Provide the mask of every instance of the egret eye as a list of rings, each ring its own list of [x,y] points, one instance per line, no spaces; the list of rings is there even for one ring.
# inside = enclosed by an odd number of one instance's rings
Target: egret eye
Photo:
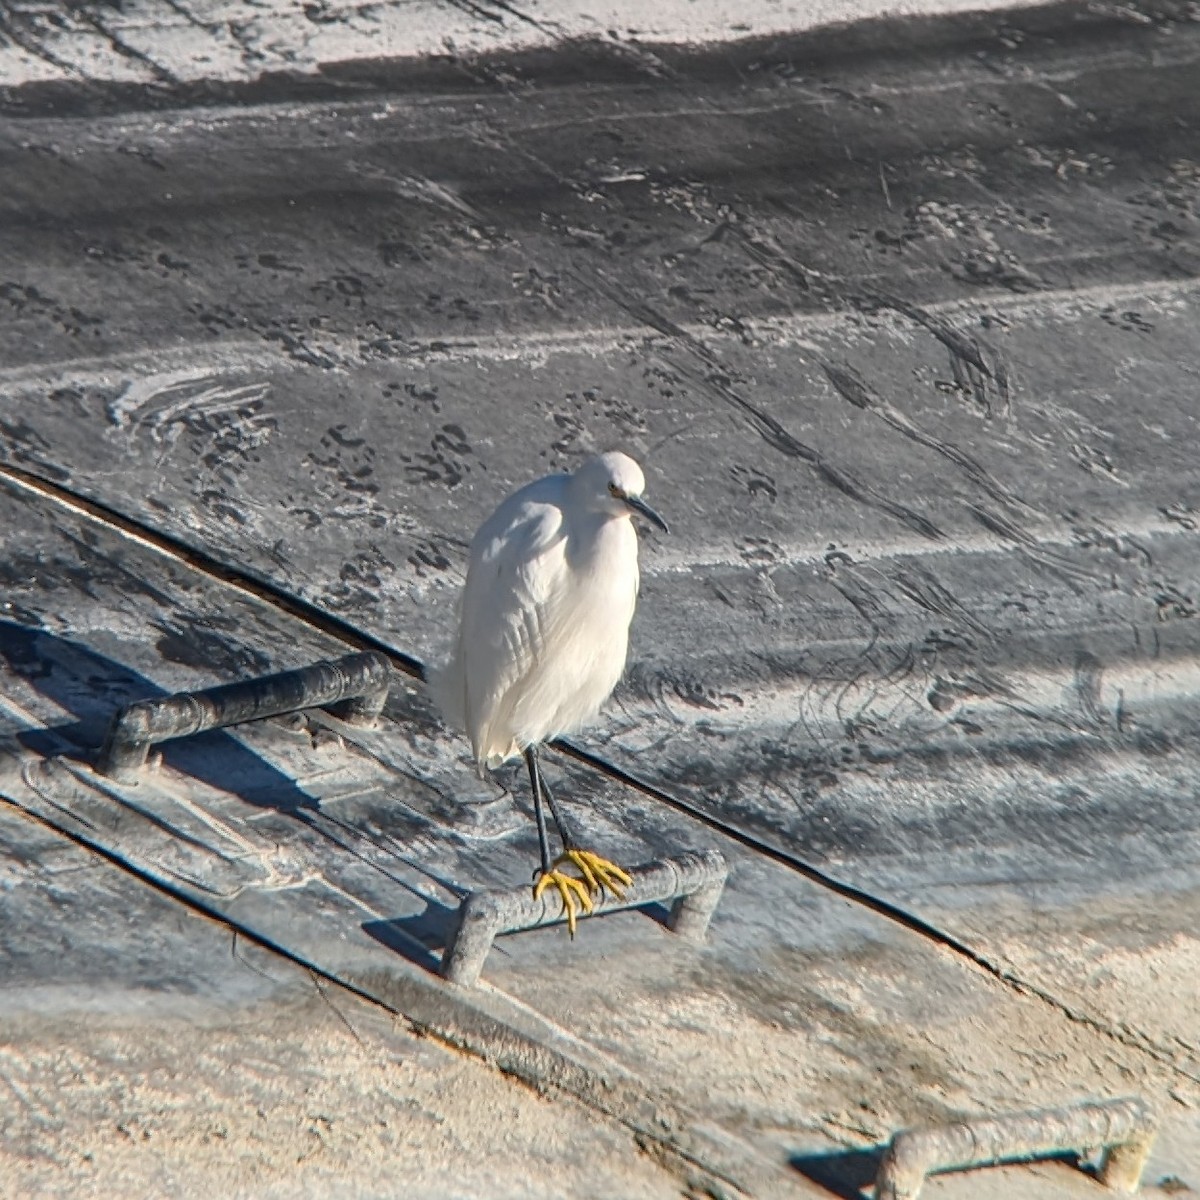
[[[608,490],[611,495],[617,498],[623,498],[623,493],[619,486],[614,482],[610,482],[608,486]]]

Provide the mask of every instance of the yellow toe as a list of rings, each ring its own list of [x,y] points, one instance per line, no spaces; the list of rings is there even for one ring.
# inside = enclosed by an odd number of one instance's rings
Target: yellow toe
[[[577,916],[580,911],[586,914],[591,913],[594,907],[589,891],[583,880],[553,868],[548,872],[541,873],[534,886],[534,899],[539,899],[548,887],[553,886],[558,891],[570,936],[574,937],[577,926]]]
[[[631,876],[615,863],[587,850],[572,849],[564,852],[557,862],[569,862],[578,869],[591,892],[596,895],[601,895],[606,889],[617,899],[623,898],[623,888],[631,885],[633,881]]]

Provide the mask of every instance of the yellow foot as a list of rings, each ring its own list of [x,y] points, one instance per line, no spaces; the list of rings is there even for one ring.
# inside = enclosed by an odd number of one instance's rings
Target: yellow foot
[[[623,888],[632,884],[632,877],[625,871],[614,863],[590,851],[577,849],[565,850],[556,861],[556,866],[561,863],[569,862],[577,868],[587,885],[589,892],[598,897],[607,889],[617,899],[623,898]]]
[[[584,880],[557,870],[557,864],[549,872],[539,872],[533,888],[535,900],[540,898],[543,892],[552,885],[559,891],[571,938],[575,936],[577,915],[581,910],[585,913],[592,913],[594,906]]]
[[[590,851],[572,849],[566,851],[556,859],[550,872],[538,872],[534,886],[534,896],[537,900],[548,887],[554,886],[559,892],[570,935],[574,937],[579,913],[589,914],[594,910],[593,896],[600,898],[606,889],[617,899],[623,898],[623,888],[632,884],[632,877],[616,864]],[[564,872],[558,868],[564,864],[573,865],[580,873],[580,877]]]

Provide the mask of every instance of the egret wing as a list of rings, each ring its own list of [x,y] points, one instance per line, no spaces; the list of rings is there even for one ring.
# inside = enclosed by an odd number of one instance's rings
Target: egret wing
[[[533,667],[543,649],[554,618],[557,598],[563,594],[567,581],[565,533],[562,510],[557,504],[528,498],[507,513],[504,506],[480,530],[475,539],[463,599],[458,658],[463,684],[464,722],[478,761],[513,753],[512,736],[503,718],[512,706],[512,691]]]

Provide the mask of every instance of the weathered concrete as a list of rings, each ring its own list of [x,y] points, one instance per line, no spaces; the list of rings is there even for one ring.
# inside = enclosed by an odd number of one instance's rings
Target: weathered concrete
[[[822,26],[884,16],[897,17],[1016,7],[996,0],[774,0],[754,5],[735,4],[727,0],[657,0],[652,7],[634,0],[531,0],[439,4],[431,0],[330,0],[298,5],[287,0],[156,0],[76,0],[67,7],[48,0],[14,0],[0,15],[0,86],[28,83],[113,83],[151,86],[251,82],[275,75],[298,76],[335,72],[340,66],[373,59],[425,59],[560,46],[585,38],[608,44],[613,56],[653,65],[654,57],[646,43],[722,43],[735,38],[796,33]]]
[[[0,96],[0,470],[7,475],[2,611],[10,671],[0,692],[21,739],[8,767],[13,797],[202,904],[534,1080],[571,1091],[643,1136],[670,1113],[660,1144],[753,1191],[796,1154],[809,1168],[838,1142],[865,1148],[915,1120],[1137,1091],[1166,1106],[1161,1175],[1190,1170],[1186,1130],[1200,1072],[1195,980],[1200,813],[1197,808],[1196,308],[1200,257],[1200,35],[1186,8],[1169,3],[1099,11],[1074,6],[770,38],[714,48],[606,40],[326,67],[317,51],[289,75],[230,67],[147,81],[145,65],[11,88]],[[382,733],[308,723],[266,727],[167,755],[168,788],[108,795],[75,759],[124,700],[300,665],[374,639],[411,667],[444,640],[470,531],[508,486],[612,444],[641,456],[673,537],[649,536],[632,668],[586,764],[562,764],[594,832],[633,861],[708,843],[734,857],[734,874],[708,949],[693,958],[637,913],[590,923],[573,946],[546,930],[519,936],[489,960],[487,1006],[446,1006],[435,977],[440,917],[466,887],[520,885],[535,859],[521,806],[474,782],[414,687],[397,689]],[[558,981],[584,970],[583,995]]]
[[[391,1197],[401,1179],[405,1196],[442,1200],[447,1196],[547,1197],[596,1192],[658,1200],[678,1197],[688,1178],[639,1150],[631,1131],[562,1096],[550,1100],[516,1086],[497,1071],[416,1035],[380,1009],[182,907],[5,806],[0,809],[3,985],[0,990],[0,1177],[11,1200],[132,1196],[315,1197]]]

